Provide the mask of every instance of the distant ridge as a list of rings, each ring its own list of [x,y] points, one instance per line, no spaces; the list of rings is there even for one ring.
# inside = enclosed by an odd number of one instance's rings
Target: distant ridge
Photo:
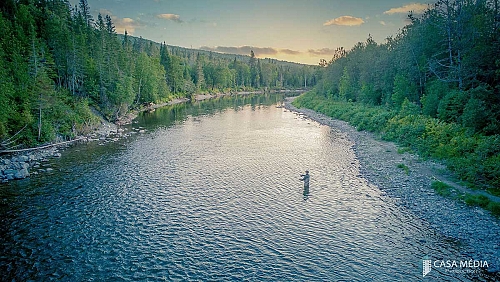
[[[219,52],[200,49],[190,48],[166,44],[167,47],[171,53],[179,56],[186,57],[188,53],[192,55],[201,54],[208,56],[212,55],[218,58],[229,60],[234,60],[235,57],[237,61],[248,62],[251,54],[247,55],[224,53]],[[293,62],[286,61],[273,58],[259,58],[260,60],[264,60],[283,66],[306,66],[310,67],[316,65],[310,65],[301,63]],[[134,42],[137,40],[142,40],[148,44],[153,44],[159,48],[162,43],[140,37],[133,36],[127,35],[132,42]],[[123,41],[124,35],[122,34],[118,34],[118,38]]]

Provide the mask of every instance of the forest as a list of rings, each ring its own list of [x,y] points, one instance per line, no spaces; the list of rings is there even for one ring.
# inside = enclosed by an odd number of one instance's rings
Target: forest
[[[322,61],[323,77],[311,92],[295,101],[296,105],[312,108],[334,117],[349,121],[359,129],[379,132],[384,139],[395,141],[420,155],[444,161],[457,176],[474,187],[485,187],[496,194],[500,194],[500,0],[439,0],[420,15],[409,14],[408,23],[397,35],[388,37],[384,43],[378,45],[370,35],[365,42],[360,42],[349,50],[339,47],[330,62]]]
[[[360,129],[378,132],[386,139],[395,141],[423,156],[442,160],[464,181],[500,192],[500,46],[500,0],[438,0],[423,14],[408,14],[408,24],[397,34],[389,37],[382,43],[375,42],[371,36],[349,49],[338,48],[330,61],[322,60],[318,66],[309,66],[270,59],[259,59],[252,53],[247,56],[224,54],[178,47],[117,33],[109,15],[98,15],[95,19],[86,0],[80,0],[77,6],[71,6],[67,0],[9,0],[0,2],[0,149],[16,149],[69,139],[91,132],[99,123],[98,114],[112,121],[143,104],[164,102],[201,93],[233,92],[246,90],[296,88],[314,86],[313,90],[296,100],[296,105],[308,107],[351,122]]]
[[[188,97],[201,93],[235,92],[245,90],[296,88],[315,85],[320,68],[270,59],[258,59],[253,52],[247,56],[223,54],[171,46],[124,34],[117,34],[111,16],[99,14],[96,19],[92,15],[87,0],[80,0],[78,6],[72,7],[67,0],[8,0],[0,2],[0,149],[17,149],[57,141],[67,140],[92,131],[99,123],[96,113],[111,121],[144,104],[165,102],[180,97]]]

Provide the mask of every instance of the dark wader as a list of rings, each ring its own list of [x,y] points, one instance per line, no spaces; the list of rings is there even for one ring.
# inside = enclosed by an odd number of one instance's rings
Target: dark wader
[[[310,176],[307,172],[305,175],[301,175],[302,177],[301,181],[304,181],[304,195],[308,195],[309,193],[309,186]]]

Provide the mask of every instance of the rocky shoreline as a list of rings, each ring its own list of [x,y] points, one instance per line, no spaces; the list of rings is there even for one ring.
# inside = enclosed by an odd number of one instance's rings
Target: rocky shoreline
[[[115,139],[124,136],[124,130],[119,128],[115,124],[102,120],[100,126],[93,132],[85,136],[79,136],[73,140],[56,144],[44,146],[45,147],[31,149],[27,151],[10,153],[0,156],[0,183],[6,183],[13,180],[18,180],[42,173],[49,173],[53,171],[48,162],[51,158],[57,158],[61,157],[61,153],[64,149],[72,144],[85,142],[100,141],[111,139]]]
[[[50,158],[57,158],[61,156],[58,148],[52,147],[53,148],[37,151],[33,151],[27,154],[24,154],[13,156],[10,158],[4,158],[0,160],[0,182],[7,182],[11,180],[28,178],[31,175],[35,175],[39,173],[48,172],[54,171],[53,169],[47,166],[46,163]],[[31,172],[29,170],[37,170]]]
[[[468,206],[458,201],[440,196],[431,188],[431,182],[443,179],[450,181],[444,165],[429,161],[423,161],[418,156],[408,153],[400,154],[397,147],[394,143],[382,141],[373,134],[357,130],[346,122],[332,119],[324,115],[308,109],[298,109],[291,104],[294,98],[288,98],[285,103],[285,108],[289,110],[300,114],[321,124],[329,126],[347,134],[349,139],[354,143],[353,148],[360,163],[360,172],[363,177],[375,185],[388,196],[396,200],[398,204],[404,207],[429,224],[434,229],[459,245],[463,258],[443,258],[447,259],[468,259],[488,261],[489,265],[488,272],[496,279],[500,279],[500,220],[481,208]],[[408,171],[402,169],[398,165],[403,165],[407,167]]]
[[[114,141],[129,136],[133,133],[126,133],[120,126],[127,123],[122,121],[110,122],[104,119],[99,113],[95,113],[100,119],[100,125],[91,133],[84,136],[79,136],[70,141],[46,146],[41,148],[34,148],[27,151],[21,152],[6,153],[0,157],[0,183],[6,183],[13,180],[18,180],[42,173],[52,172],[54,170],[49,167],[48,161],[52,158],[57,158],[61,157],[61,153],[64,149],[72,144],[99,141],[103,142]],[[182,99],[177,99],[170,102],[170,104],[186,102]],[[134,112],[133,116],[128,116],[131,122],[137,116],[137,112]],[[142,133],[144,130],[139,129],[137,133]],[[157,107],[166,105],[155,105]]]

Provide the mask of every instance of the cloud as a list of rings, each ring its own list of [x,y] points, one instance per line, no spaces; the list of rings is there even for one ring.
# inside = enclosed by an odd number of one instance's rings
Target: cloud
[[[380,21],[379,23],[384,26],[386,26],[387,25],[385,21]]]
[[[215,46],[217,47],[201,46],[199,49],[207,51],[211,51],[230,54],[249,55],[252,50],[257,57],[261,57],[269,55],[275,56],[279,54],[294,55],[299,55],[303,53],[295,50],[287,49],[280,49],[269,47],[242,46],[237,47]]]
[[[419,14],[424,12],[428,9],[428,5],[427,4],[415,3],[411,3],[413,4],[408,4],[401,7],[395,8],[391,8],[391,9],[384,12],[384,14],[392,15],[393,14],[402,13],[406,14],[410,12],[411,11],[414,13]]]
[[[117,16],[113,15],[111,11],[106,9],[100,9],[99,12],[102,16],[108,15],[111,17],[112,21],[115,26],[116,32],[119,34],[123,34],[126,30],[128,34],[133,34],[137,28],[140,28],[145,26],[145,24],[139,21],[135,20],[131,18],[118,18]]]
[[[315,49],[309,49],[308,52],[310,55],[315,56],[320,56],[331,55],[335,54],[335,49],[325,48],[321,48],[323,49],[319,49],[313,50]]]
[[[323,24],[325,26],[335,25],[344,26],[358,26],[363,24],[364,22],[364,20],[363,19],[350,16],[343,16],[328,21]]]
[[[250,55],[251,50],[252,52],[253,50],[256,56],[263,55],[276,55],[278,52],[278,50],[270,47],[264,47],[266,48],[259,47],[247,46],[233,47],[219,46],[213,47],[203,46],[199,48],[207,51],[213,51],[223,53],[235,54],[246,55]]]
[[[289,49],[280,49],[279,52],[282,53],[289,55],[300,55],[302,52]]]
[[[130,18],[126,18],[118,19],[118,18],[114,20],[116,31],[117,33],[122,34],[126,31],[130,34],[134,34],[134,33],[137,28],[141,28],[145,26],[144,24]]]
[[[181,20],[179,15],[173,14],[159,14],[155,17],[162,19],[170,20],[173,21],[177,23],[183,23],[183,21]]]

